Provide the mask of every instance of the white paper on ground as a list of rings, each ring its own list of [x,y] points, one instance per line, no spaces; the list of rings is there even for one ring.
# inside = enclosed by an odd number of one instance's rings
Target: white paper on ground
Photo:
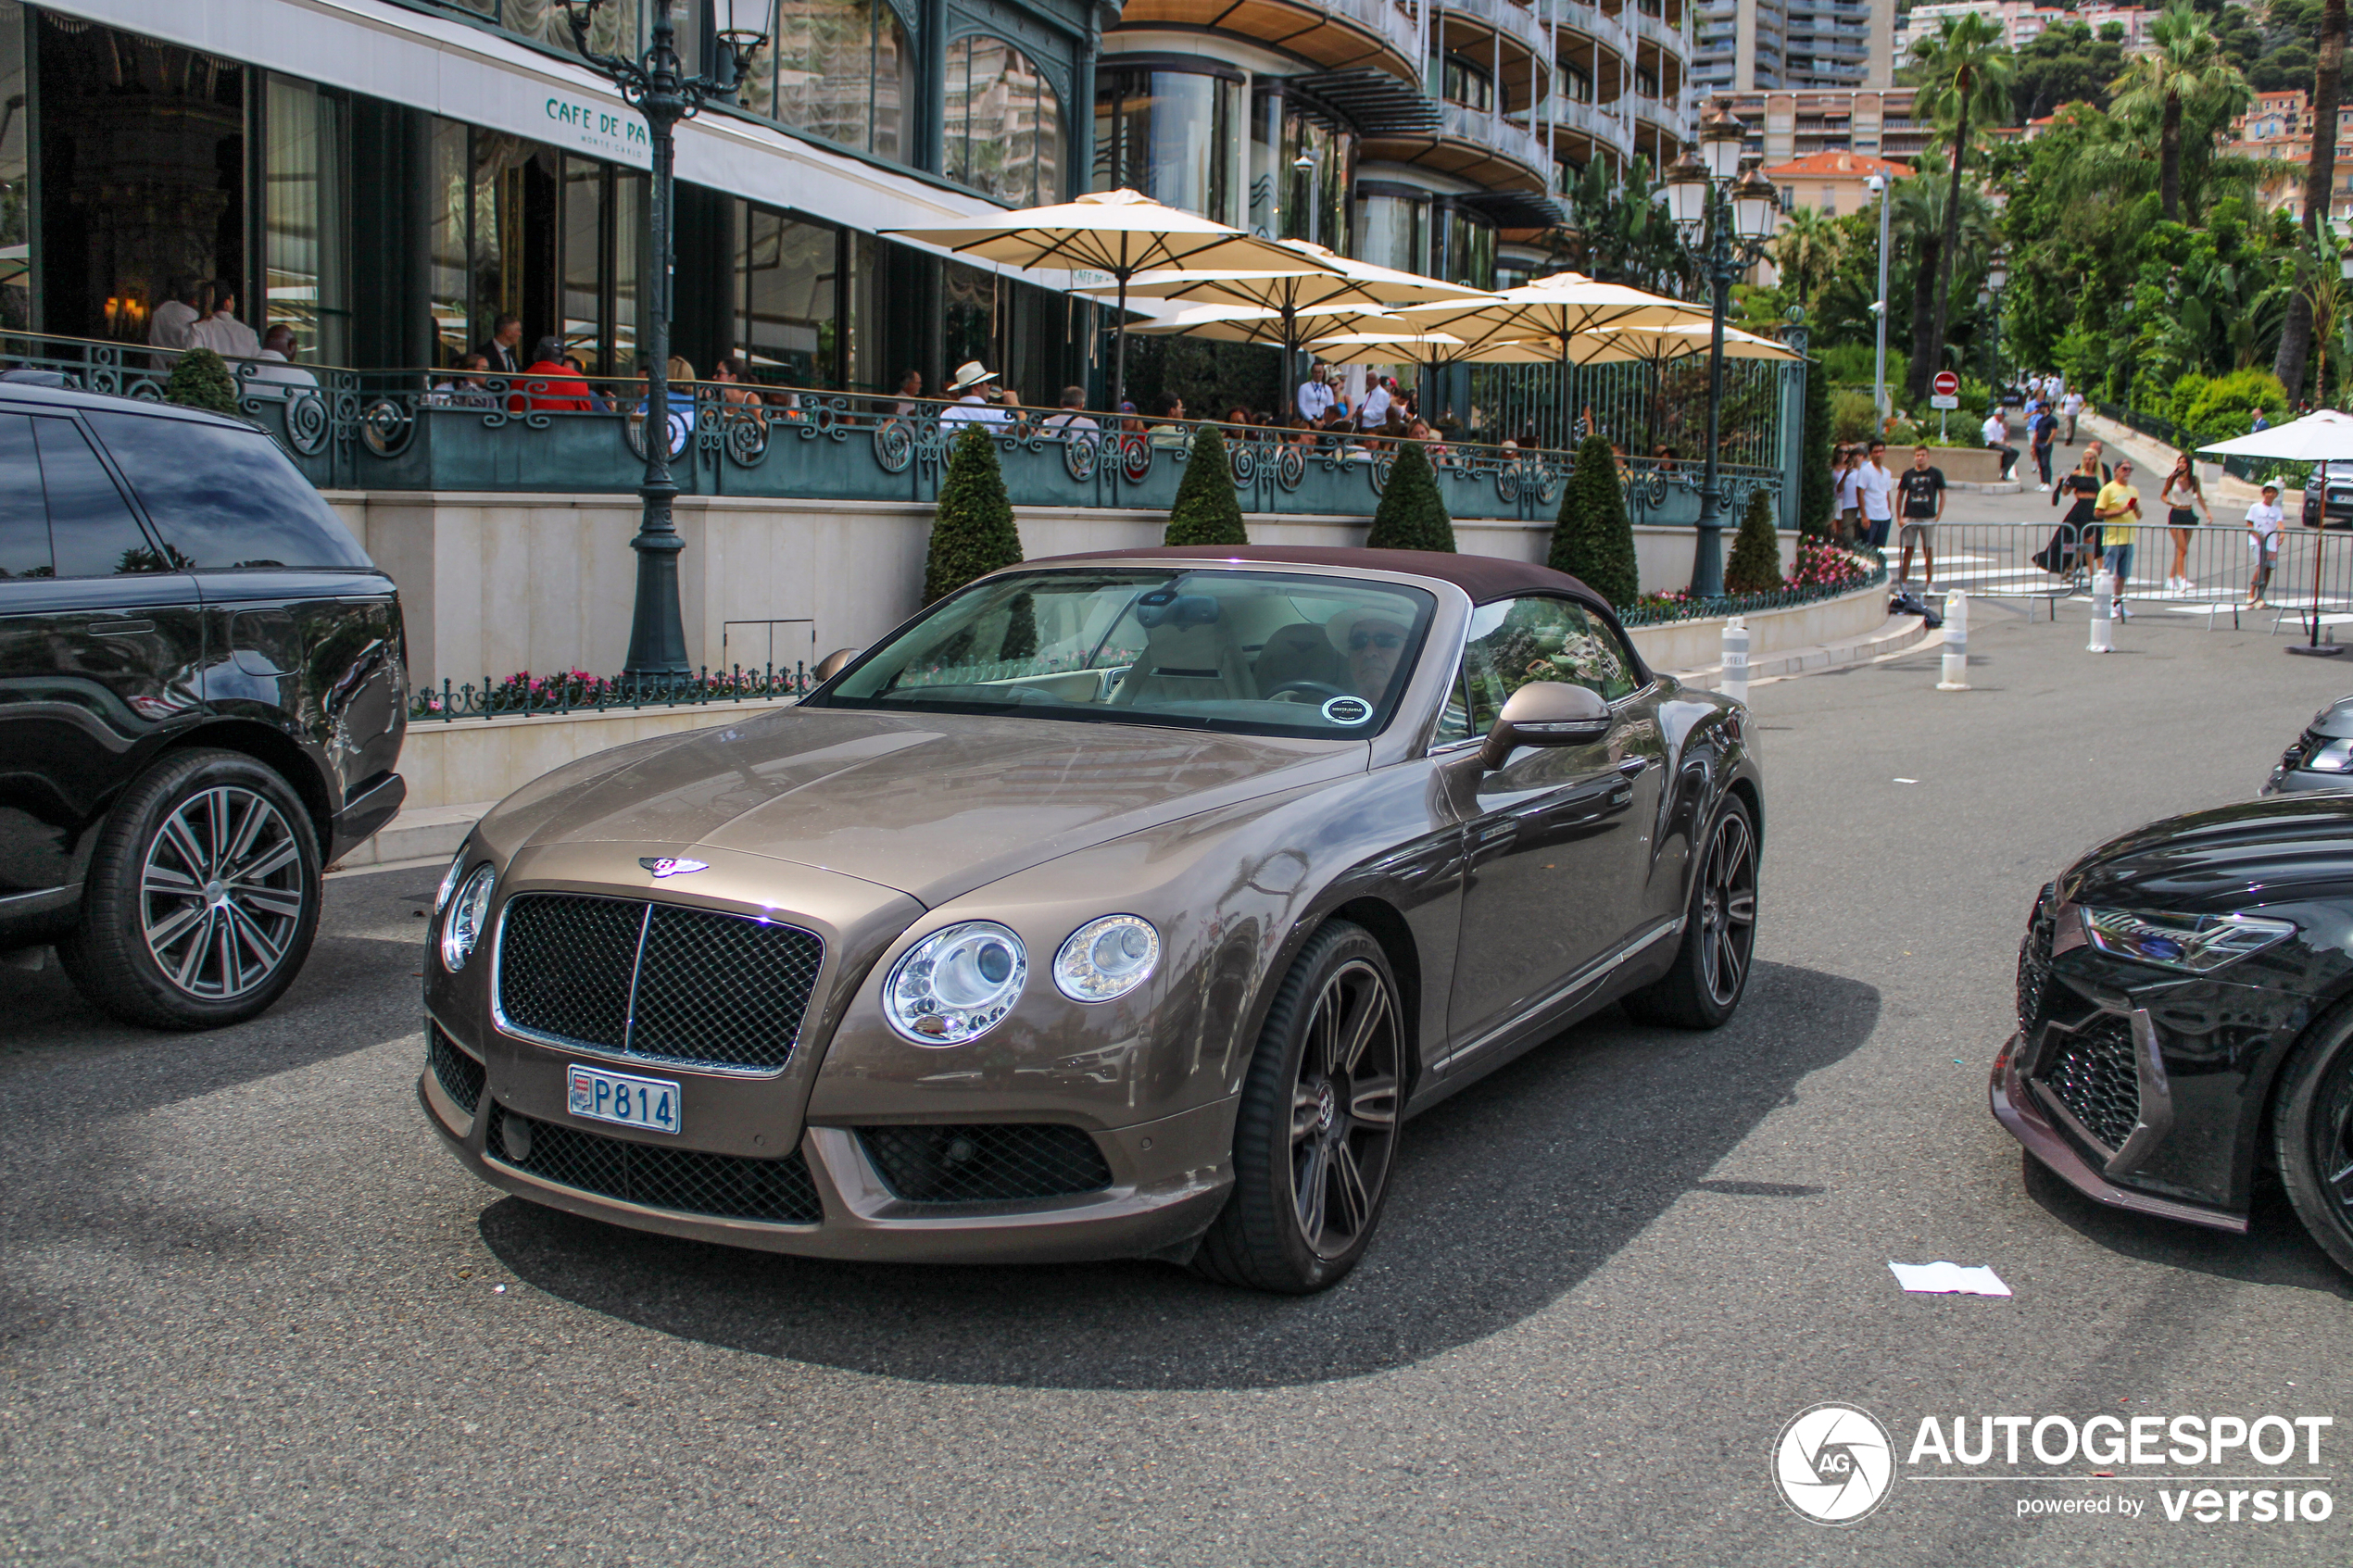
[[[1962,1293],[2007,1298],[2013,1294],[1989,1266],[1965,1267],[1943,1261],[1922,1265],[1897,1263],[1890,1260],[1889,1265],[1905,1291],[1916,1293]]]

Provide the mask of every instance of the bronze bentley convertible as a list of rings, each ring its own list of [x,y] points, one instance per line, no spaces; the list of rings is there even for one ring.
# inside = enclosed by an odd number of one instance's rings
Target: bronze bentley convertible
[[[1235,1284],[1305,1292],[1342,1277],[1374,1235],[1404,1120],[1613,1000],[1643,1020],[1705,1029],[1725,1022],[1742,998],[1754,937],[1762,789],[1742,706],[1648,671],[1601,599],[1570,577],[1516,561],[1409,551],[1151,549],[1033,561],[970,584],[854,659],[794,708],[622,747],[557,771],[510,797],[478,825],[444,878],[429,939],[424,1110],[461,1160],[491,1184],[541,1204],[676,1236],[802,1254],[937,1262],[1166,1257]]]

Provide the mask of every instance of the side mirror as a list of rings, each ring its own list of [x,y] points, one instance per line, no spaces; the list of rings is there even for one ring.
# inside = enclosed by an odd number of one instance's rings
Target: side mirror
[[[812,681],[820,684],[831,679],[855,659],[861,650],[853,647],[845,647],[834,651],[819,661],[812,672]]]
[[[1485,769],[1501,769],[1516,746],[1564,746],[1594,744],[1607,738],[1612,723],[1611,713],[1600,696],[1585,686],[1555,682],[1530,682],[1510,696],[1490,731],[1479,758]]]

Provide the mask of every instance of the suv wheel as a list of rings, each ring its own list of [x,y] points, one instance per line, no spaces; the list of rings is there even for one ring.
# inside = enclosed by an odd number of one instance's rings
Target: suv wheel
[[[207,749],[172,754],[130,784],[98,831],[78,927],[58,947],[63,965],[86,1000],[124,1022],[164,1029],[210,1028],[244,1021],[271,1006],[298,972],[318,927],[321,872],[312,826],[299,800],[277,773],[242,754]]]

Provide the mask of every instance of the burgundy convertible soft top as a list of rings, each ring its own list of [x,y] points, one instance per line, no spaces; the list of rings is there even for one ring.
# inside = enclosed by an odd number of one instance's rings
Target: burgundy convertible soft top
[[[1327,566],[1426,576],[1459,586],[1476,604],[1540,593],[1569,593],[1606,609],[1606,601],[1576,578],[1545,566],[1502,558],[1431,551],[1288,546],[1198,546],[1089,552],[1051,558],[1053,562],[1107,558],[1163,558]],[[1043,559],[1023,562],[1031,568],[1051,563]]]

